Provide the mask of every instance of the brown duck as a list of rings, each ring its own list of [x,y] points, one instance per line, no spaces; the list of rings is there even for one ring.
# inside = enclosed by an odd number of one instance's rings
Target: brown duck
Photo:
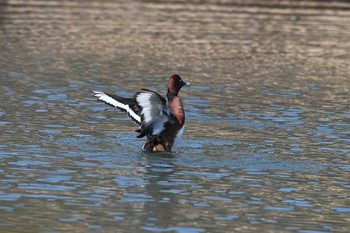
[[[94,96],[100,101],[117,108],[127,113],[132,120],[139,125],[140,128],[135,131],[140,134],[136,137],[141,138],[147,135],[147,140],[143,145],[142,150],[147,152],[166,151],[171,151],[175,140],[179,136],[181,136],[185,122],[185,115],[183,106],[178,95],[180,89],[184,86],[189,85],[189,83],[182,80],[180,76],[175,74],[170,77],[168,81],[166,98],[151,90],[147,89],[142,89],[131,98],[125,98],[117,95],[109,94],[102,92],[94,91]]]

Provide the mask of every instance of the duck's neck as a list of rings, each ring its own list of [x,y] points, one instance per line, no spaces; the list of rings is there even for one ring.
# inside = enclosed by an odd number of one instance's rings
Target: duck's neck
[[[177,98],[177,95],[172,94],[169,92],[167,92],[167,98],[170,103],[176,96]]]

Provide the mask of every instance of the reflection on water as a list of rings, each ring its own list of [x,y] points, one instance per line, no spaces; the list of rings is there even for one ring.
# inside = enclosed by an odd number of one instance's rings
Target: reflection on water
[[[350,6],[347,2],[307,1],[259,2],[213,1],[209,0],[204,3],[190,3],[186,1],[168,1],[161,3],[152,1],[126,2],[104,1],[33,1],[10,0],[0,3],[0,130],[0,232],[115,232],[211,232],[291,231],[296,232],[347,232],[350,224],[349,191],[350,110],[349,103]],[[179,141],[173,153],[147,154],[141,152],[142,140],[135,138],[134,126],[124,115],[96,101],[90,95],[90,89],[117,92],[128,97],[140,88],[145,87],[164,93],[167,77],[177,72],[193,85],[181,93],[186,109],[187,124],[183,140]]]

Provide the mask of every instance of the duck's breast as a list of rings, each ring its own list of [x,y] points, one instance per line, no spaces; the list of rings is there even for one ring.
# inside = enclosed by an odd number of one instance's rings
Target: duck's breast
[[[183,106],[179,98],[180,97],[175,96],[171,102],[170,107],[171,111],[175,114],[175,116],[180,124],[182,126],[185,122],[185,116]]]

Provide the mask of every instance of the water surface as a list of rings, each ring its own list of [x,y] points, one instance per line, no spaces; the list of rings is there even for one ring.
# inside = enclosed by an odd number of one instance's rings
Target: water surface
[[[349,102],[350,4],[343,2],[314,1],[269,3],[248,0],[245,4],[234,1],[205,1],[201,3],[185,1],[134,1],[32,1],[10,0],[0,3],[0,132],[0,232],[271,232],[348,232],[350,228],[350,152],[350,106]],[[126,116],[92,98],[90,90],[100,90],[130,96],[141,88],[147,87],[164,94],[168,77],[176,72],[193,85],[183,89],[180,94],[186,108],[186,132],[173,153],[148,154],[141,152],[142,140],[133,132],[136,127]]]

